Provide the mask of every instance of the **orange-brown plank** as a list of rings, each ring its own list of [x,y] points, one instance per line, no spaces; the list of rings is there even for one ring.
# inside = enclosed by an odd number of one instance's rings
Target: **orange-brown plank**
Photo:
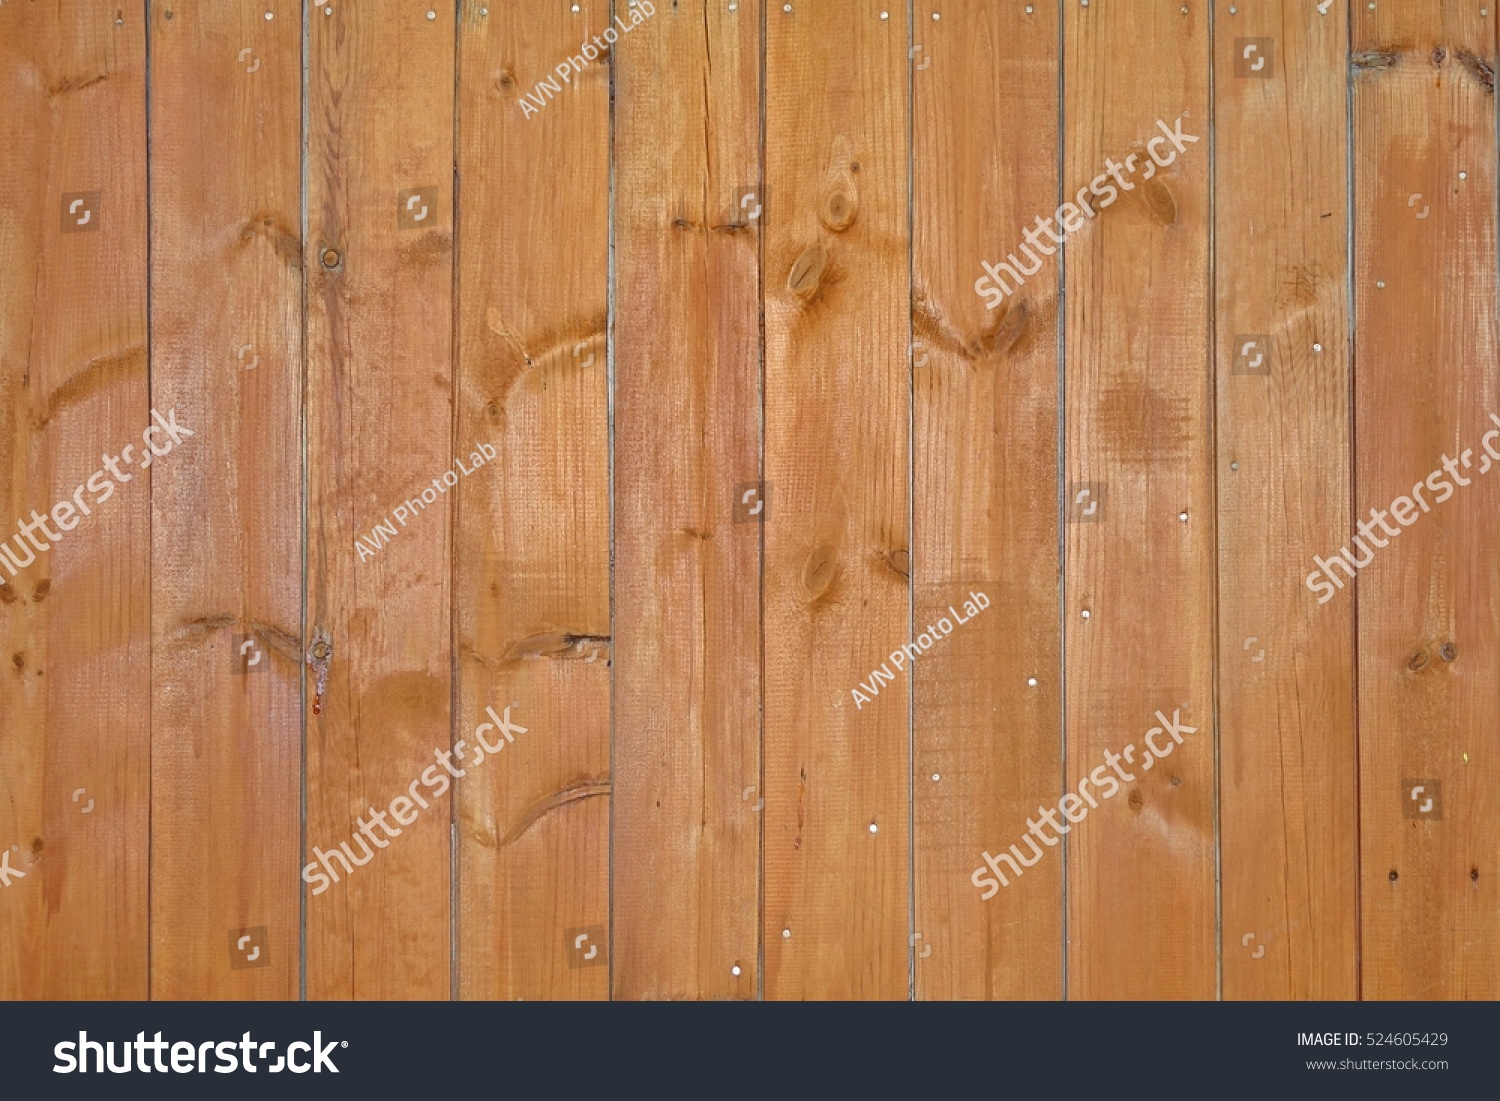
[[[1494,999],[1500,996],[1500,864],[1497,860],[1500,708],[1500,574],[1492,550],[1500,481],[1492,456],[1500,453],[1500,390],[1495,375],[1497,357],[1495,61],[1497,10],[1451,0],[1415,0],[1354,9],[1355,344],[1356,516],[1373,534],[1350,532],[1340,541],[1363,566],[1358,573],[1362,994],[1368,999]],[[1352,583],[1339,572],[1342,588],[1322,612],[1349,603]]]
[[[915,601],[917,626],[953,632],[913,667],[917,994],[926,999],[1057,999],[1062,993],[1062,861],[1053,860],[1002,886],[981,855],[1005,850],[1039,803],[1055,802],[1062,780],[1057,478],[1059,267],[1052,263],[1009,299],[976,293],[985,261],[999,260],[1013,243],[1004,239],[1057,207],[1058,19],[1056,5],[998,5],[985,0],[945,0],[933,21],[925,4],[917,7],[917,67],[913,77]],[[992,607],[958,624],[974,591],[983,591]]]
[[[308,998],[436,999],[450,994],[450,787],[462,763],[435,757],[451,750],[450,520],[453,497],[443,475],[459,478],[452,439],[452,185],[455,39],[452,7],[421,0],[374,0],[314,8],[309,16],[307,300],[308,604],[307,822],[306,983]],[[319,856],[344,845],[358,865]]]
[[[495,448],[495,463],[462,482],[457,545],[459,735],[472,741],[489,708],[525,730],[462,784],[459,825],[460,913],[460,997],[472,999],[604,998],[608,995],[610,717],[609,467],[606,347],[609,168],[609,68],[606,59],[585,60],[580,45],[611,27],[610,7],[599,1],[541,6],[529,0],[490,0],[487,6],[465,2],[460,26],[459,167],[461,186],[459,446],[466,455],[482,441]],[[563,82],[555,69],[575,55],[581,66]],[[536,81],[551,78],[560,91],[537,93]],[[651,20],[631,34],[660,33]]]
[[[141,5],[56,2],[0,5],[0,260],[6,272],[0,290],[0,535],[17,560],[0,566],[0,864],[9,883],[0,887],[0,999],[139,999],[148,996],[147,876],[150,746],[150,474],[141,470],[141,435],[148,426],[145,28]],[[110,458],[116,471],[87,486]]]
[[[1100,806],[1059,808],[1088,815],[1067,828],[1068,996],[1076,998],[1212,998],[1216,993],[1213,694],[1213,511],[1208,326],[1208,15],[1206,5],[1170,0],[1064,5],[1065,195],[1074,199],[1105,174],[1102,186],[1084,199],[1096,211],[1066,249],[1066,543],[1065,598],[1067,752],[1064,785],[1081,800],[1083,782]],[[1147,734],[1160,725],[1156,712],[1195,730],[1153,734],[1154,745],[1172,753],[1146,770]],[[1093,778],[1130,745],[1133,757],[1101,776],[1120,791]],[[1181,118],[1181,149],[1164,139],[1158,121],[1175,135]],[[1038,818],[1040,839],[1055,847],[1059,837]],[[1058,849],[1046,846],[1036,859],[1057,860]],[[1172,163],[1157,169],[1150,150]]]
[[[197,0],[157,0],[151,16],[152,398],[157,411],[173,410],[195,435],[153,464],[152,994],[158,999],[296,998],[300,976],[301,628],[301,492],[302,304],[301,253],[301,7],[288,2],[232,6]]]
[[[1349,509],[1347,238],[1347,21],[1342,5],[1322,14],[1282,0],[1239,0],[1236,16],[1219,18],[1215,44],[1216,165],[1215,242],[1218,527],[1223,995],[1233,999],[1348,999],[1356,995],[1356,852],[1352,602],[1319,607],[1303,584],[1311,557],[1342,541]]]
[[[909,996],[909,684],[899,676],[867,704],[852,695],[909,635],[909,393],[908,28],[901,12],[871,0],[802,0],[766,10],[766,226],[763,256],[765,473],[769,497],[765,526],[764,807],[764,993],[767,998],[893,999]]]
[[[656,4],[657,18],[619,42],[616,65],[615,534],[615,811],[612,847],[615,998],[755,998],[758,990],[760,783],[760,561],[759,318],[759,249],[765,204],[760,193],[760,3],[746,0],[732,12],[715,0],[691,0],[680,5]]]

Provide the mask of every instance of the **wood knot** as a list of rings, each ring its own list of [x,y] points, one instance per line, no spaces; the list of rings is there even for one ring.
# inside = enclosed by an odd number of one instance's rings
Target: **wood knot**
[[[1407,664],[1410,671],[1415,672],[1419,672],[1426,668],[1430,662],[1430,655],[1425,648],[1415,653],[1409,660]]]
[[[1132,790],[1128,798],[1128,804],[1133,811],[1139,812],[1143,808],[1144,800],[1138,788]]]
[[[15,603],[18,598],[14,589],[8,581],[0,580],[0,602],[7,604]]]
[[[1351,60],[1352,67],[1358,72],[1378,71],[1392,69],[1399,63],[1399,57],[1394,50],[1373,50],[1354,54]]]
[[[495,80],[495,87],[503,94],[508,94],[516,87],[516,81],[514,75],[509,69],[505,69],[498,74]]]
[[[1494,70],[1493,65],[1487,60],[1462,49],[1455,52],[1455,57],[1488,94],[1493,94],[1495,89]]]
[[[1169,226],[1177,222],[1177,205],[1171,190],[1160,176],[1142,184],[1142,196],[1153,217],[1161,224]]]
[[[829,259],[829,252],[822,244],[814,244],[803,250],[791,267],[787,280],[787,290],[804,304],[811,303],[819,292]]]
[[[1457,656],[1456,646],[1450,641],[1443,644],[1439,651],[1439,655],[1444,662],[1452,663]]]
[[[1021,298],[1008,299],[996,320],[993,330],[984,341],[984,346],[991,355],[1006,355],[1017,345],[1026,329],[1030,316],[1031,308],[1027,299]]]
[[[1431,58],[1432,63],[1436,66],[1441,66],[1448,55],[1446,51],[1443,47],[1437,47],[1432,51]]]
[[[805,564],[802,578],[804,587],[811,597],[817,598],[825,594],[831,586],[838,572],[837,551],[829,544],[820,544],[810,554]]]
[[[35,587],[33,591],[32,598],[32,603],[38,603],[45,599],[50,592],[51,584],[50,579],[42,579]]]
[[[848,229],[857,218],[859,205],[857,193],[852,190],[837,186],[829,192],[820,211],[820,219],[823,225],[832,232],[841,233]]]

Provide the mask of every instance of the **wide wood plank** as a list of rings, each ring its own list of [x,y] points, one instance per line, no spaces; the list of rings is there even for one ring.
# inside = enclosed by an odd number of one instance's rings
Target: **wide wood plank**
[[[988,279],[983,264],[1003,259],[1019,229],[1057,209],[1058,9],[966,0],[941,4],[938,20],[919,7],[913,88],[914,570],[917,629],[952,633],[911,664],[914,702],[916,927],[913,933],[918,997],[1053,1000],[1062,996],[1062,861],[1056,859],[1001,884],[982,856],[1007,851],[1039,804],[1055,803],[1062,779],[1058,518],[1058,265],[1052,264],[1007,297],[975,289]],[[963,606],[983,592],[991,607],[969,616]]]
[[[306,986],[308,998],[434,999],[450,996],[450,829],[453,781],[464,768],[451,754],[450,526],[453,489],[469,451],[454,447],[452,402],[454,15],[452,7],[420,0],[374,0],[311,10],[309,42],[307,296],[308,527],[306,805]]]
[[[1324,14],[1278,0],[1244,0],[1216,25],[1215,361],[1219,556],[1219,711],[1221,726],[1222,927],[1223,996],[1232,999],[1353,998],[1356,992],[1356,851],[1352,601],[1320,607],[1304,584],[1311,557],[1339,544],[1347,530],[1350,487],[1347,261],[1347,25],[1345,8],[1332,5]]]
[[[1064,5],[1065,195],[1096,213],[1066,248],[1066,661],[1067,789],[1076,792],[1052,833],[1039,818],[1038,839],[1020,843],[1029,858],[1055,860],[1059,833],[1068,830],[1068,993],[1075,998],[1212,998],[1216,993],[1213,692],[1213,515],[1208,328],[1208,218],[1207,9],[1177,0],[1142,0],[1129,4]],[[1147,735],[1164,755],[1159,764],[1148,756]],[[1098,809],[1082,806],[1084,781]],[[1062,822],[1069,809],[1087,818]]]
[[[490,710],[526,729],[460,787],[460,997],[478,999],[606,998],[609,978],[610,604],[607,350],[609,154],[609,62],[584,57],[581,44],[612,29],[607,3],[537,5],[529,0],[493,0],[487,5],[464,3],[460,29],[459,171],[461,179],[459,446],[466,453],[484,441],[495,450],[494,468],[480,469],[461,486],[457,544],[459,737],[468,739]],[[652,20],[631,34],[659,33]],[[545,78],[560,90],[536,90]]]
[[[1500,995],[1500,814],[1495,804],[1500,762],[1493,748],[1500,725],[1500,566],[1490,548],[1500,496],[1497,358],[1495,59],[1496,12],[1453,0],[1414,0],[1356,9],[1353,29],[1355,239],[1355,522],[1364,526],[1339,541],[1360,564],[1356,583],[1332,567],[1338,586],[1325,612],[1358,597],[1362,993],[1369,999],[1493,999]],[[1325,560],[1340,554],[1340,546],[1328,545]]]
[[[147,354],[146,88],[144,8],[67,1],[0,5],[0,269],[0,537],[0,635],[5,660],[0,692],[0,999],[138,999],[148,997],[147,904],[150,741],[150,473],[143,471],[142,433],[151,425]]]
[[[748,0],[731,12],[722,3],[696,1],[657,8],[658,18],[621,40],[616,56],[615,511],[615,808],[612,852],[615,998],[755,998],[759,987],[760,695],[760,533],[766,514],[760,483],[760,348],[759,251],[765,206],[760,183],[760,3]]]
[[[801,0],[766,11],[766,224],[762,283],[765,317],[765,474],[770,498],[765,526],[764,798],[765,840],[764,994],[768,998],[906,998],[909,994],[909,683],[900,675],[866,705],[852,693],[909,640],[909,369],[910,317],[907,86],[909,35],[904,19],[872,0]]]
[[[302,18],[298,4],[226,5],[198,0],[158,3],[152,19],[152,398],[158,411],[173,410],[196,435],[153,465],[152,882],[152,993],[157,999],[296,998],[300,979],[301,647],[301,467],[302,331],[301,152]]]

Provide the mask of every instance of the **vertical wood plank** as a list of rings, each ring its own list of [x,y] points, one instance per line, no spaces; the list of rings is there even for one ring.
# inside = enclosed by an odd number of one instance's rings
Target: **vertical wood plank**
[[[461,486],[458,544],[460,736],[511,704],[513,721],[527,730],[462,785],[460,811],[460,997],[476,999],[605,998],[608,994],[610,723],[609,473],[607,348],[609,153],[609,61],[584,62],[582,43],[612,27],[606,3],[536,5],[528,0],[492,0],[486,7],[466,2],[462,15],[459,171],[462,179],[459,441],[465,452],[486,440],[496,449],[495,469],[478,471]],[[555,68],[576,55],[581,67],[564,83]],[[536,81],[551,78],[561,91],[537,93]],[[650,35],[662,14],[654,19],[630,33]],[[522,106],[522,96],[539,95],[541,107]]]
[[[1056,5],[995,5],[984,0],[944,1],[936,21],[925,4],[916,8],[917,67],[913,77],[915,601],[917,629],[933,625],[952,634],[913,664],[917,991],[920,998],[1053,999],[1062,996],[1062,861],[1054,860],[1003,886],[991,874],[981,854],[1006,850],[1039,804],[1055,803],[1062,782],[1057,469],[1059,267],[1054,261],[1005,301],[975,292],[987,261],[1002,260],[1018,228],[1057,209],[1058,29]],[[975,590],[985,592],[992,608],[957,624]]]
[[[148,996],[147,902],[150,740],[150,475],[128,465],[148,421],[145,32],[141,7],[65,2],[0,7],[0,150],[0,342],[0,547],[15,557],[0,564],[0,632],[5,660],[0,686],[0,858],[14,874],[0,901],[0,999],[139,999]],[[115,458],[121,477],[86,488],[106,457]],[[54,508],[77,500],[73,516]]]
[[[755,998],[759,985],[760,685],[760,414],[759,249],[765,204],[760,187],[760,4],[749,0],[730,12],[723,3],[694,0],[680,5],[659,4],[656,21],[620,41],[616,58],[615,541],[616,573],[615,663],[614,996],[628,998]]]
[[[300,972],[301,630],[301,468],[302,330],[301,159],[302,11],[298,4],[234,5],[174,0],[152,5],[152,390],[155,409],[173,410],[196,435],[153,465],[152,993],[157,999],[297,998]]]
[[[450,495],[445,473],[456,476],[452,402],[452,188],[455,39],[452,7],[420,0],[376,0],[310,12],[308,116],[308,409],[308,697],[305,861],[318,866],[307,897],[307,991],[309,998],[438,999],[449,997],[451,783],[462,763],[436,761],[451,748]],[[409,817],[406,824],[376,825],[375,812]],[[344,865],[330,853],[342,851],[365,863]],[[429,806],[411,806],[413,789]]]
[[[1343,540],[1349,509],[1347,238],[1347,12],[1336,4],[1325,12],[1279,0],[1245,0],[1215,27],[1215,360],[1219,557],[1219,709],[1221,725],[1222,945],[1224,997],[1235,999],[1346,999],[1356,996],[1356,853],[1352,603],[1319,607],[1303,584],[1312,558]]]
[[[1491,469],[1500,450],[1500,394],[1497,389],[1495,10],[1449,0],[1356,6],[1353,38],[1355,175],[1356,523],[1366,524],[1344,544],[1363,566],[1358,572],[1362,993],[1369,999],[1493,999],[1500,995],[1500,876],[1495,845],[1500,762],[1494,750],[1500,694],[1494,673],[1500,654],[1500,572],[1488,546],[1500,497],[1500,475]],[[1325,611],[1350,600],[1350,580],[1338,573],[1343,589]]]
[[[1120,766],[1119,790],[1071,830],[1068,840],[1068,996],[1080,998],[1212,998],[1216,992],[1213,695],[1213,525],[1208,324],[1207,10],[1175,0],[1142,0],[1133,4],[1064,5],[1065,191],[1087,190],[1111,164],[1122,165],[1112,206],[1104,187],[1086,199],[1099,214],[1067,247],[1066,379],[1066,546],[1066,784],[1074,790],[1112,755],[1134,745],[1135,757]],[[1158,766],[1145,770],[1146,734],[1160,725],[1156,712],[1194,728]],[[1154,150],[1171,166],[1157,169],[1146,146],[1178,121],[1197,143],[1158,141]],[[1095,487],[1095,497],[1079,504],[1079,487]],[[1097,497],[1102,512],[1083,515]]]
[[[807,0],[767,10],[765,151],[768,204],[763,281],[765,321],[765,468],[770,497],[765,528],[765,634],[764,695],[765,845],[764,990],[766,998],[892,999],[909,995],[909,685],[901,677],[868,704],[857,704],[852,693],[909,635],[909,393],[908,28],[901,17],[882,20],[874,0]]]

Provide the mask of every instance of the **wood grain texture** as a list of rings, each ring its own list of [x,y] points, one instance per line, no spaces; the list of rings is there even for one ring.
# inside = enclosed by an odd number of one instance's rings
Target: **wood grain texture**
[[[1058,265],[1050,264],[1004,302],[977,293],[986,262],[1002,259],[1032,218],[1050,216],[1058,204],[1058,31],[1056,7],[1041,4],[1034,12],[977,1],[942,4],[941,19],[915,25],[921,49],[913,79],[914,569],[916,628],[951,632],[913,664],[917,997],[933,999],[1056,999],[1062,996],[1063,862],[1052,860],[984,896],[972,880],[985,852],[1007,851],[1039,804],[1055,803],[1062,783],[1058,520]],[[958,624],[974,591],[984,591],[992,607]]]
[[[377,0],[309,16],[307,340],[308,496],[308,652],[317,650],[323,632],[331,641],[325,692],[318,693],[316,667],[307,676],[306,861],[347,843],[360,867],[327,863],[341,880],[306,898],[308,998],[433,999],[450,994],[450,787],[431,781],[415,788],[430,804],[395,837],[359,825],[411,790],[428,768],[445,783],[462,767],[436,764],[436,754],[451,751],[450,487],[442,481],[454,468],[452,391],[452,189],[455,40],[452,9],[420,0]],[[371,533],[382,522],[395,531],[384,540]]]
[[[1070,998],[1212,998],[1216,991],[1212,652],[1214,568],[1208,322],[1207,12],[1172,0],[1143,0],[1131,5],[1066,6],[1064,16],[1065,192],[1072,196],[1117,164],[1119,199],[1093,198],[1099,215],[1068,245],[1065,378],[1067,500],[1065,601],[1067,762],[1063,781],[1071,789],[1129,744],[1140,754],[1120,767],[1125,788],[1094,811],[1067,836]],[[1195,728],[1160,765],[1145,771],[1145,735],[1179,710],[1181,722]],[[1179,120],[1197,142],[1153,147],[1171,166],[1158,170],[1146,146]],[[1083,518],[1074,485],[1102,486],[1102,518]]]
[[[14,874],[0,901],[0,999],[136,999],[148,997],[147,901],[150,734],[150,476],[124,462],[109,494],[85,490],[105,455],[119,459],[148,425],[145,29],[140,6],[116,17],[112,4],[9,4],[0,10],[0,78],[5,106],[0,119],[0,449],[0,532],[15,560],[0,566],[0,632],[5,658],[0,687],[0,857]],[[45,518],[82,487],[84,516]],[[32,524],[33,544],[18,532],[22,522]]]
[[[612,846],[615,998],[755,998],[758,993],[760,916],[760,523],[750,513],[761,500],[759,255],[765,203],[760,186],[760,3],[745,2],[732,13],[719,3],[697,0],[677,6],[659,5],[655,21],[621,40],[616,56],[615,551],[615,810]]]
[[[764,991],[766,998],[906,998],[909,992],[909,683],[897,678],[869,704],[857,704],[852,693],[909,636],[909,396],[908,29],[871,1],[809,2],[766,13],[766,184],[769,197],[763,271],[765,326],[765,470],[771,498],[765,529],[765,640],[764,679],[765,845]]]
[[[1494,794],[1500,774],[1494,746],[1500,691],[1494,676],[1500,642],[1500,571],[1486,548],[1500,500],[1500,474],[1490,469],[1500,436],[1500,398],[1493,369],[1497,359],[1496,148],[1493,82],[1496,12],[1482,18],[1472,5],[1440,0],[1356,9],[1353,30],[1354,71],[1356,519],[1378,524],[1370,509],[1389,510],[1396,537],[1377,527],[1363,548],[1346,542],[1355,558],[1375,557],[1358,573],[1362,994],[1369,999],[1493,999],[1500,995],[1500,875]]]
[[[152,402],[159,411],[173,410],[196,435],[153,464],[152,833],[152,993],[160,999],[296,998],[300,979],[301,625],[301,473],[302,329],[301,166],[301,9],[285,2],[267,8],[173,0],[154,6],[152,21]],[[237,956],[239,936],[254,937]]]
[[[494,470],[479,471],[461,487],[458,544],[460,737],[484,718],[485,707],[514,706],[513,719],[527,729],[501,758],[462,785],[459,824],[461,998],[607,998],[609,973],[610,659],[609,464],[607,350],[609,163],[609,64],[603,59],[583,65],[582,43],[612,26],[608,5],[600,3],[539,7],[524,0],[495,0],[486,14],[466,3],[462,17],[459,171],[462,182],[459,439],[466,450],[485,440],[498,449]],[[563,83],[554,68],[575,56],[581,67]],[[535,93],[536,82],[551,78],[561,92]],[[541,108],[523,108],[521,96],[541,95]],[[630,33],[660,33],[652,21]]]
[[[1216,179],[1214,280],[1219,562],[1219,711],[1221,726],[1222,994],[1229,999],[1347,999],[1356,996],[1356,830],[1352,602],[1320,607],[1303,583],[1313,558],[1343,541],[1349,509],[1348,346],[1346,12],[1334,6],[1322,18],[1302,4],[1249,0],[1215,28]]]

